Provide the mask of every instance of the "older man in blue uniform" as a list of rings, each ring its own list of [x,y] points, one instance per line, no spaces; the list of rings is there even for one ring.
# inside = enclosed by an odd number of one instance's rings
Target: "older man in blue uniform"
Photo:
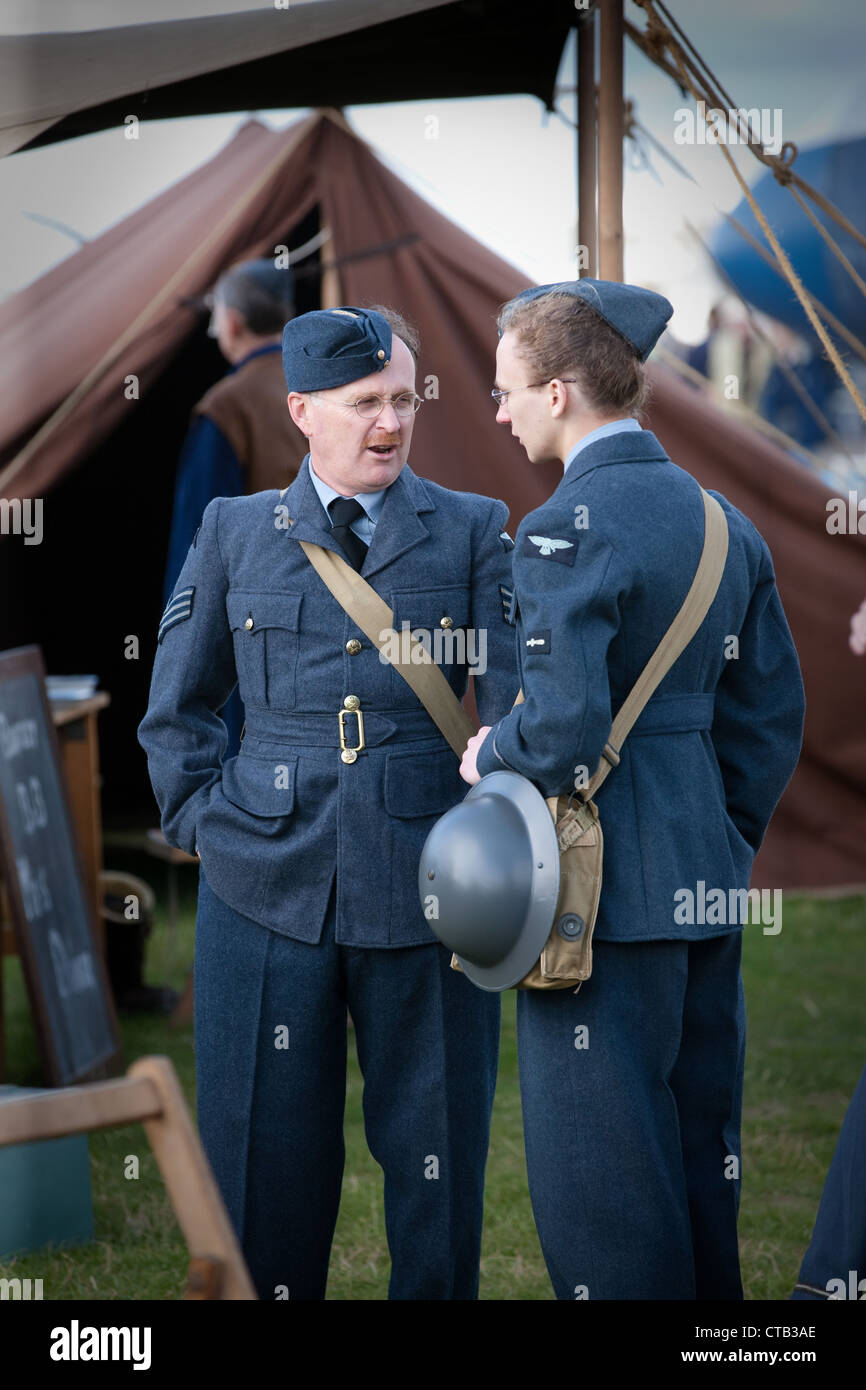
[[[747,888],[754,855],[799,755],[805,703],[798,661],[774,580],[771,553],[751,522],[720,496],[730,540],[725,571],[709,615],[643,710],[597,798],[606,848],[592,974],[577,993],[524,991],[518,998],[519,1057],[530,1190],[542,1247],[556,1294],[561,1299],[741,1299],[737,1243],[744,1015],[740,968],[742,899],[729,891]],[[565,477],[547,502],[521,521],[513,551],[514,606],[525,703],[471,740],[462,766],[467,781],[504,767],[525,775],[548,797],[584,788],[599,762],[614,716],[678,611],[696,571],[705,533],[701,490],[635,417],[646,399],[643,363],[673,310],[665,298],[636,286],[585,280],[526,291],[502,309],[497,362],[498,421],[511,427],[532,461],[562,460]],[[753,924],[770,952],[781,923]]]
[[[148,711],[139,728],[167,840],[201,857],[195,964],[198,1109],[202,1138],[261,1298],[322,1299],[342,1182],[347,1005],[351,1012],[364,1081],[364,1121],[371,1151],[384,1170],[386,1227],[392,1263],[391,1299],[471,1299],[477,1295],[483,1185],[498,1044],[498,1004],[454,974],[419,905],[415,883],[421,847],[436,818],[463,797],[457,758],[415,695],[343,609],[312,567],[299,542],[312,542],[345,558],[393,609],[395,628],[484,636],[483,640],[428,645],[458,696],[465,694],[473,654],[478,706],[488,721],[507,712],[516,690],[513,630],[504,619],[500,587],[511,583],[504,503],[444,489],[415,475],[406,463],[414,423],[416,335],[394,312],[344,307],[304,315],[285,326],[283,357],[291,417],[309,440],[310,452],[289,489],[210,502],[160,625]],[[247,711],[241,754],[221,762],[227,736],[217,713],[237,682]],[[352,745],[340,751],[348,710]]]

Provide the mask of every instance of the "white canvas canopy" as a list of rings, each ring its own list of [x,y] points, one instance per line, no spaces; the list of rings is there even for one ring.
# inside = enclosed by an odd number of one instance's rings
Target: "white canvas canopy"
[[[0,5],[0,154],[14,151],[69,114],[118,97],[317,42],[398,17],[445,4],[450,0],[292,0],[281,9],[271,0],[151,0],[142,23],[143,6],[119,0],[48,0]]]
[[[257,110],[519,91],[535,93],[551,104],[557,64],[575,13],[568,0],[538,0],[530,26],[522,0],[317,0],[148,0],[147,5],[131,0],[0,0],[0,154],[122,123],[126,114],[148,119],[235,110]]]

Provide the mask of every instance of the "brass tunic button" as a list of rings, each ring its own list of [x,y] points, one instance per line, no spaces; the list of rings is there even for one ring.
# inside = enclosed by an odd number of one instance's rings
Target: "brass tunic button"
[[[378,360],[384,359],[386,354],[384,350],[380,348],[377,353]]]
[[[354,695],[348,695],[344,700],[344,708],[348,710],[357,710],[360,706],[360,698]]]
[[[341,752],[341,758],[344,763],[351,764],[355,762],[357,758],[357,752],[352,749],[346,749]]]
[[[445,615],[440,620],[440,627],[444,629],[450,629],[453,625],[453,621],[450,616]]]
[[[248,617],[244,624],[245,628],[249,630],[253,628],[254,624],[252,617]]]
[[[353,638],[346,642],[346,651],[352,655],[358,654],[362,650],[362,645],[359,640]]]

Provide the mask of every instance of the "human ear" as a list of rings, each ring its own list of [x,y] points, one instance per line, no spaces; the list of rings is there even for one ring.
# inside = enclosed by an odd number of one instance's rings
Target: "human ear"
[[[552,417],[558,419],[564,414],[568,404],[568,395],[566,387],[558,378],[554,378],[549,384],[549,402],[550,410]]]
[[[298,428],[309,438],[312,434],[308,399],[301,393],[293,391],[287,395],[287,405],[293,421]]]

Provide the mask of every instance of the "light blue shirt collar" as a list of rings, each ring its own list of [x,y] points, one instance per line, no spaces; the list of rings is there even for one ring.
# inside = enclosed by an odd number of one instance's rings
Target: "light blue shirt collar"
[[[375,492],[355,494],[356,499],[365,510],[366,516],[352,523],[351,529],[368,544],[372,538],[372,533],[380,517],[387,489],[385,488]],[[330,503],[336,498],[343,495],[333,489],[317,475],[313,468],[311,458],[308,456],[307,463],[310,477],[316,492],[326,512]]]
[[[579,453],[590,444],[602,438],[624,431],[640,430],[642,427],[634,417],[628,417],[606,423],[592,431],[577,442],[573,447],[564,461],[564,473],[568,470],[569,466]]]

